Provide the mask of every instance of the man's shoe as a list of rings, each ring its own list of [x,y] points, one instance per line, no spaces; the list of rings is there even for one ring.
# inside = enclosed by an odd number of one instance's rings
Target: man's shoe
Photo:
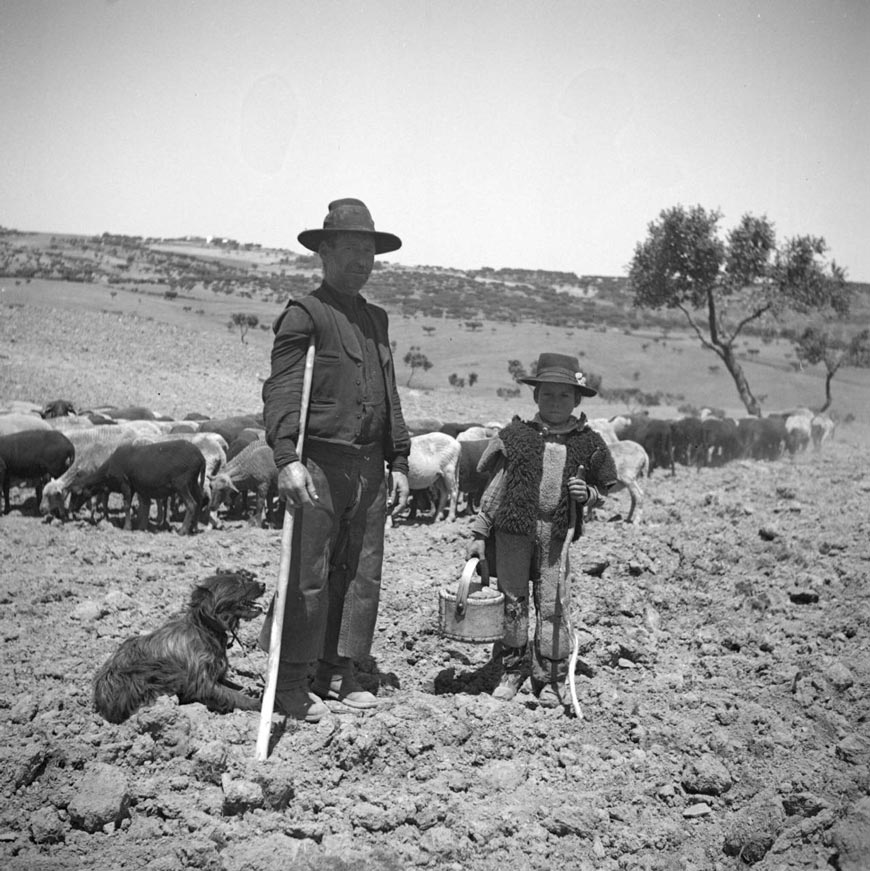
[[[498,685],[492,692],[492,697],[504,701],[510,701],[515,697],[525,680],[525,675],[517,672],[507,672],[502,676]]]
[[[361,710],[374,708],[378,706],[379,700],[371,693],[361,687],[352,674],[337,674],[328,679],[319,676],[312,685],[312,691],[322,699],[339,702],[351,708]]]
[[[275,710],[288,718],[311,723],[317,722],[330,712],[328,708],[316,695],[310,693],[304,686],[292,687],[294,688],[277,689],[275,697]]]

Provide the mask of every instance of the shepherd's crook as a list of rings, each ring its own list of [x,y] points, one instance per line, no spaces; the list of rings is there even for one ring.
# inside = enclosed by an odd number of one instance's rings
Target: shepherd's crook
[[[285,503],[285,510],[282,534],[280,559],[277,586],[273,607],[266,685],[264,689],[255,758],[259,761],[265,761],[268,757],[271,726],[279,667],[284,615],[291,560],[292,542],[296,508]],[[299,422],[299,432],[296,448],[297,454],[301,460],[306,426],[315,352],[314,336],[311,337],[306,354]]]
[[[577,697],[575,672],[579,649],[579,634],[573,627],[573,623],[570,618],[570,607],[569,605],[568,624],[573,640],[573,648],[569,663],[569,671],[567,681],[569,687],[573,710],[577,719],[583,719],[583,714]],[[569,553],[577,522],[577,507],[573,500],[569,499],[569,514],[570,520],[568,532],[561,552],[560,569],[560,581],[564,590],[567,585],[568,577],[570,571],[569,560]],[[585,480],[585,469],[581,464],[577,471],[577,477]]]

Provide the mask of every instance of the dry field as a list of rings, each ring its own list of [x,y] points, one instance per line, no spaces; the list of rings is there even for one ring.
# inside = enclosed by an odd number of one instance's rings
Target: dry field
[[[456,585],[470,522],[399,524],[389,532],[380,617],[372,658],[360,664],[364,680],[384,701],[377,713],[351,714],[340,710],[314,727],[279,723],[272,755],[265,764],[254,761],[257,714],[217,715],[166,697],[118,726],[93,714],[89,692],[94,671],[125,637],[153,629],[182,607],[192,584],[219,568],[249,568],[273,590],[281,533],[236,522],[186,538],[167,533],[126,533],[110,523],[47,522],[36,515],[28,492],[13,490],[14,510],[0,521],[0,585],[2,769],[0,811],[0,865],[9,870],[123,869],[236,871],[390,869],[713,871],[742,868],[867,870],[870,853],[870,594],[866,585],[870,560],[870,451],[865,420],[858,419],[822,451],[770,463],[747,462],[650,478],[643,524],[632,528],[617,518],[628,506],[624,494],[614,497],[572,550],[575,622],[581,627],[582,649],[577,681],[583,720],[539,709],[526,688],[510,705],[494,702],[490,647],[445,641],[438,633],[438,589]],[[257,330],[246,346],[225,330],[219,314],[162,317],[158,299],[107,298],[102,305],[8,286],[0,311],[0,398],[41,401],[65,397],[81,405],[144,403],[176,416],[195,410],[216,415],[258,408],[259,381],[268,366],[269,336]],[[507,403],[487,391],[402,391],[408,417],[501,419],[530,410],[528,395]],[[228,652],[236,679],[253,692],[261,685],[266,656],[253,647],[259,627],[254,620]],[[712,405],[734,406],[726,393],[706,391]],[[858,386],[851,404],[866,410],[866,387]],[[590,402],[593,417],[614,411]],[[661,378],[675,379],[660,360]]]

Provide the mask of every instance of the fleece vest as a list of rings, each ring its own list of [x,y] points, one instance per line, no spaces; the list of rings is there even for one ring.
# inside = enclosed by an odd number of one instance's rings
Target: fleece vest
[[[534,423],[516,420],[500,431],[505,453],[505,485],[504,496],[494,519],[494,527],[507,533],[529,536],[534,535],[539,514],[538,510],[540,486],[543,475],[544,435]],[[566,462],[561,478],[561,494],[552,518],[552,537],[563,539],[567,536],[570,519],[567,480],[577,473],[578,466],[582,464],[587,471],[587,480],[597,486],[609,486],[610,482],[596,480],[599,463],[600,446],[604,444],[593,430],[585,425],[566,436]],[[575,527],[575,537],[580,534],[580,523]]]

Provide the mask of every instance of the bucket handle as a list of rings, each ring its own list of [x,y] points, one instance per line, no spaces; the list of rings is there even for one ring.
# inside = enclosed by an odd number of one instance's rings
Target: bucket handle
[[[489,573],[487,561],[476,557],[471,557],[466,563],[458,584],[457,590],[455,611],[457,618],[463,618],[467,609],[467,602],[472,577],[478,567],[482,585],[489,586]]]

